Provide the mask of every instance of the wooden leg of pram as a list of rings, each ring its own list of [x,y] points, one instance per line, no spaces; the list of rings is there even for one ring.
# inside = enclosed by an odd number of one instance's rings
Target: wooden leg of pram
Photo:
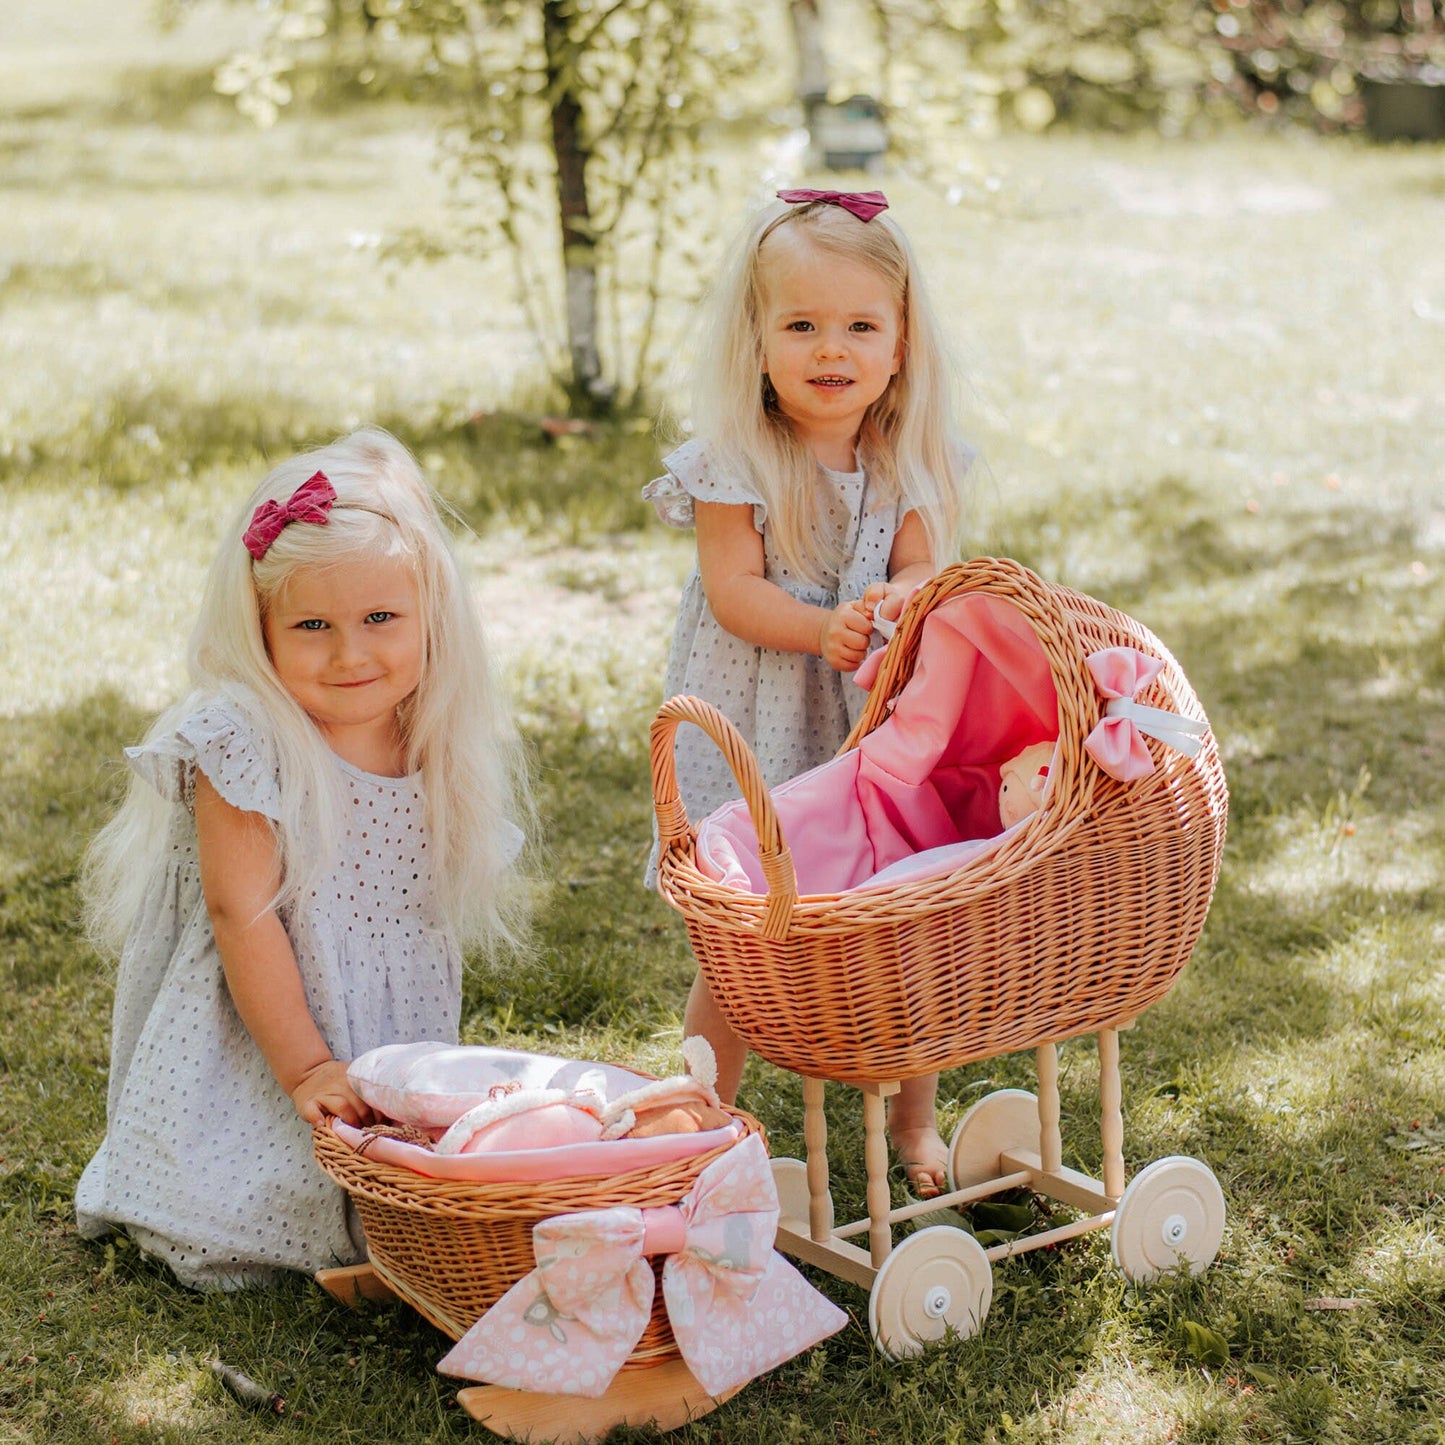
[[[520,1442],[549,1442],[553,1445],[595,1445],[619,1425],[653,1428],[666,1433],[713,1411],[736,1391],[727,1391],[720,1399],[708,1395],[682,1360],[676,1359],[645,1368],[622,1370],[601,1398],[541,1394],[488,1385],[463,1388],[456,1398],[464,1410],[498,1436]]]
[[[1103,1153],[1102,1166],[1104,1193],[1116,1202],[1122,1196],[1125,1186],[1125,1169],[1123,1152],[1122,1094],[1119,1061],[1119,1042],[1117,1029],[1102,1029],[1098,1034],[1100,1069],[1101,1128]]]
[[[870,1260],[875,1269],[881,1266],[893,1248],[889,1215],[891,1203],[888,1179],[888,1146],[885,1099],[899,1091],[898,1081],[860,1084],[863,1095],[865,1142],[866,1198],[869,1221]]]
[[[1037,1099],[1040,1128],[1039,1150],[1042,1169],[1049,1173],[1058,1173],[1062,1160],[1060,1121],[1061,1114],[1058,1081],[1058,1065],[1057,1046],[1053,1043],[1045,1043],[1036,1048],[1036,1062],[1039,1087]]]
[[[803,1078],[804,1119],[804,1133],[809,1204],[809,1234],[814,1241],[826,1242],[831,1236],[834,1221],[827,1150],[827,1127],[825,1111],[825,1082],[821,1079],[807,1077]]]

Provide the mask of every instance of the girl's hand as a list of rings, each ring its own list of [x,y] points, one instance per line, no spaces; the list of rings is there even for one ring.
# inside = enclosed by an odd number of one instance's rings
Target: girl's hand
[[[863,594],[863,603],[878,616],[888,621],[896,621],[901,615],[912,592],[916,590],[918,584],[889,581],[870,584]]]
[[[839,672],[855,672],[866,656],[872,631],[872,609],[862,600],[854,600],[839,605],[825,616],[820,639],[820,650],[823,660]]]
[[[290,1097],[300,1117],[308,1123],[316,1124],[326,1115],[333,1115],[354,1126],[360,1126],[372,1121],[373,1112],[348,1083],[347,1062],[329,1059],[307,1072],[291,1090]]]

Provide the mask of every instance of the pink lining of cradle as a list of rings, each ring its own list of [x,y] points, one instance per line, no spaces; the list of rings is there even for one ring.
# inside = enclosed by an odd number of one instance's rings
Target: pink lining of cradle
[[[970,593],[938,604],[925,620],[912,675],[895,702],[891,715],[848,752],[773,789],[772,798],[793,861],[799,895],[816,895],[885,886],[941,875],[993,850],[1004,836],[998,820],[999,766],[1032,744],[1058,738],[1058,704],[1048,659],[1030,623],[1011,601]],[[738,800],[713,811],[699,826],[695,856],[700,871],[723,884],[754,894],[766,894],[755,832],[744,801]]]
[[[486,1152],[445,1156],[386,1136],[372,1136],[336,1118],[329,1124],[338,1137],[370,1158],[438,1179],[476,1183],[541,1182],[580,1178],[602,1178],[679,1161],[729,1144],[741,1135],[741,1127],[735,1123],[708,1131],[591,1141],[538,1149]]]

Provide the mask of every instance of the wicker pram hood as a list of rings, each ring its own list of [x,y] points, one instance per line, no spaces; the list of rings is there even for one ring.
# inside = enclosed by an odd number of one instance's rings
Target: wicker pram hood
[[[791,850],[800,894],[817,895],[917,880],[950,872],[982,855],[1003,834],[998,803],[1001,765],[1032,744],[1054,741],[1058,734],[1058,706],[1047,656],[1023,614],[1005,598],[966,594],[944,600],[926,616],[913,673],[884,722],[839,757],[772,790],[772,800]],[[699,825],[696,848],[698,869],[721,883],[755,893],[766,893],[758,840],[746,804],[740,800],[716,810]]]

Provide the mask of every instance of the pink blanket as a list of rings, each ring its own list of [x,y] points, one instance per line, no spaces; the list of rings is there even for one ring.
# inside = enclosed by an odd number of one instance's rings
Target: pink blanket
[[[939,604],[926,618],[913,674],[896,701],[891,716],[849,752],[774,789],[772,796],[793,861],[800,895],[832,894],[861,887],[890,885],[947,872],[996,846],[1002,835],[998,814],[999,766],[1026,747],[1058,736],[1057,700],[1048,660],[1033,629],[1012,602],[972,593]],[[697,863],[703,873],[743,891],[765,894],[756,836],[744,802],[736,801],[713,812],[698,828]]]

